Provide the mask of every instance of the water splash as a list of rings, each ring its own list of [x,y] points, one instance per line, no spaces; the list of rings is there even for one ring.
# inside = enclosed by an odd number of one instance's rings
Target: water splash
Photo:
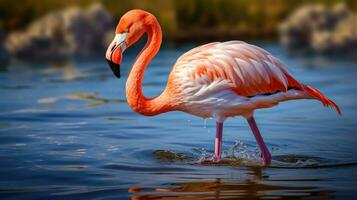
[[[315,157],[298,155],[281,155],[279,156],[275,156],[274,159],[274,163],[273,167],[295,167],[299,168],[308,167],[315,167],[329,165],[334,165],[334,163],[338,163],[338,161],[331,160],[325,159],[319,157]]]
[[[260,157],[261,153],[258,148],[251,149],[242,141],[241,140],[237,140],[232,147],[227,150],[223,150],[222,155],[222,163],[219,164],[230,165],[247,165],[247,162],[249,166],[254,165],[260,165]],[[196,148],[192,149],[193,153],[193,157],[192,160],[196,162],[205,164],[209,164],[208,160],[213,156],[213,152],[204,148]],[[241,164],[244,163],[246,164]]]
[[[166,150],[157,150],[153,152],[155,159],[161,162],[179,162],[189,164],[217,165],[242,167],[258,167],[262,166],[261,157],[261,151],[257,148],[248,147],[243,141],[237,139],[231,148],[222,152],[222,158],[221,162],[217,163],[211,162],[210,159],[213,155],[213,151],[203,148],[196,148],[192,149],[192,154],[177,153],[177,152]],[[357,161],[342,162],[337,160],[333,160],[319,157],[315,157],[303,155],[297,155],[283,154],[279,155],[273,156],[272,164],[268,167],[273,168],[319,168],[347,166],[353,165],[357,165]],[[271,149],[271,152],[282,153],[279,147],[275,147]]]
[[[244,142],[240,140],[236,140],[233,146],[227,151],[223,151],[223,156],[225,157],[237,159],[241,159],[255,161],[259,161],[261,156],[261,154],[260,150],[256,148],[252,149],[249,149],[248,147]]]
[[[196,155],[198,158],[198,162],[202,162],[210,156],[210,152],[209,154],[208,152],[205,148],[202,148],[198,149],[192,149],[194,150]]]

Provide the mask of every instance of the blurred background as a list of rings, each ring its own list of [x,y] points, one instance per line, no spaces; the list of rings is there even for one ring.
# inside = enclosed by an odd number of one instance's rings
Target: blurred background
[[[354,199],[357,194],[357,56],[357,0],[125,0],[0,0],[0,199],[204,199]],[[154,13],[162,27],[164,40],[160,51],[150,63],[144,77],[143,88],[145,96],[152,97],[162,92],[171,68],[179,56],[198,45],[213,41],[242,40],[263,48],[286,64],[294,77],[301,82],[315,87],[340,106],[343,116],[338,116],[333,110],[323,107],[319,101],[307,100],[284,102],[273,108],[255,111],[255,118],[273,157],[273,165],[268,168],[260,168],[260,152],[250,129],[241,117],[226,120],[223,137],[223,151],[224,163],[220,165],[202,165],[199,161],[212,155],[214,147],[215,121],[211,119],[204,120],[179,112],[172,112],[152,117],[143,116],[133,112],[126,102],[125,87],[126,78],[132,64],[145,43],[146,37],[125,51],[121,67],[122,79],[114,77],[104,58],[107,46],[113,38],[116,24],[124,13],[136,7]]]
[[[0,0],[0,49],[2,63],[6,62],[8,58],[22,60],[40,61],[62,59],[74,56],[86,56],[103,52],[108,43],[112,39],[114,27],[122,15],[130,9],[139,8],[146,10],[154,14],[159,20],[163,30],[165,44],[200,43],[209,41],[238,39],[243,40],[271,40],[281,41],[286,47],[302,47],[315,53],[324,53],[343,54],[340,52],[356,53],[357,39],[356,14],[357,2],[353,0],[318,0],[314,1],[256,0],[227,0],[223,1],[213,0],[184,0],[180,1],[170,0],[165,1],[159,0],[148,1],[142,0],[128,0],[124,1],[106,0],[66,0],[62,1],[50,0],[23,0],[20,5],[17,1]]]

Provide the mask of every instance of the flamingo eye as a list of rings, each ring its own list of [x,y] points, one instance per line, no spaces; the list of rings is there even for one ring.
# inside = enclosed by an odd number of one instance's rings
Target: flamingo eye
[[[127,29],[126,27],[123,32],[126,33],[130,32],[129,31],[128,27]]]

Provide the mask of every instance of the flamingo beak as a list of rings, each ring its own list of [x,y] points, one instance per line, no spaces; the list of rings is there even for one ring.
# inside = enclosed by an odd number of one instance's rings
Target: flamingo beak
[[[126,47],[126,34],[128,33],[124,33],[120,34],[116,34],[113,40],[109,46],[106,52],[106,59],[114,75],[118,78],[120,78],[120,66],[122,59],[122,53],[125,51]]]
[[[114,75],[118,78],[120,78],[120,64],[117,64],[107,59],[108,64],[110,67]]]

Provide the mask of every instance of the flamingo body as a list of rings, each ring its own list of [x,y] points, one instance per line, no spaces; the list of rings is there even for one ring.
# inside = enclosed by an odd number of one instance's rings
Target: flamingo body
[[[335,108],[339,112],[338,107],[331,101],[323,97],[318,95],[308,89],[309,87],[300,83],[289,74],[282,63],[276,58],[266,51],[256,46],[240,41],[231,41],[227,42],[217,42],[208,44],[192,49],[180,57],[174,66],[169,78],[169,82],[173,82],[176,88],[173,93],[178,93],[181,110],[194,115],[204,118],[213,117],[223,122],[226,118],[240,115],[247,118],[251,117],[255,109],[265,108],[269,108],[276,105],[282,101],[297,99],[307,99],[316,98]]]
[[[147,116],[152,116],[171,111],[182,111],[199,117],[206,118],[212,117],[216,119],[217,126],[215,145],[215,153],[212,160],[216,162],[220,162],[222,139],[223,123],[226,118],[237,116],[245,117],[262,152],[263,164],[267,166],[271,161],[271,155],[260,133],[253,116],[254,110],[272,107],[283,101],[298,99],[316,99],[320,101],[326,106],[332,106],[340,115],[340,110],[337,105],[317,90],[299,82],[290,75],[279,60],[266,51],[256,46],[240,41],[218,42],[202,45],[187,52],[178,59],[169,76],[166,88],[160,95],[154,98],[148,98],[143,95],[142,88],[142,81],[146,67],[159,50],[162,40],[161,28],[155,17],[150,13],[140,10],[132,10],[125,14],[120,20],[116,30],[116,36],[106,52],[106,57],[115,75],[120,76],[120,65],[123,52],[140,38],[144,33],[148,35],[147,43],[135,61],[129,75],[126,85],[126,94],[128,103],[134,111]]]

